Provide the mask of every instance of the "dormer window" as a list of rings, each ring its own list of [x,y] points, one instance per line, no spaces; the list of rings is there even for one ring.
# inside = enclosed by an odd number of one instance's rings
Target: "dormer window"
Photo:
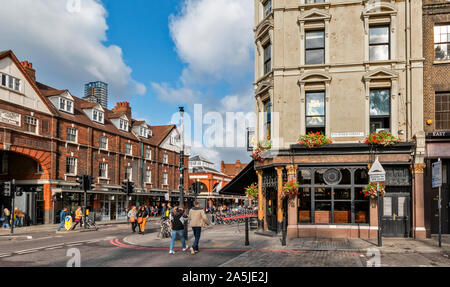
[[[148,132],[148,136],[151,137],[152,137],[152,130],[149,129]]]
[[[71,113],[73,113],[73,102],[64,98],[60,98],[59,105],[59,109],[66,112]]]
[[[139,133],[141,137],[148,137],[148,129],[144,127],[140,127],[140,133]]]
[[[93,120],[100,123],[101,123],[105,122],[103,121],[104,117],[104,113],[102,111],[94,109],[93,112]]]
[[[119,122],[119,129],[125,131],[129,132],[128,131],[128,121],[126,120],[120,119]]]

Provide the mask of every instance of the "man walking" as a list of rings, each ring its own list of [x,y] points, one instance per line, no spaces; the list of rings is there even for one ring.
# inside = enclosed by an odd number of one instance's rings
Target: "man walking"
[[[60,231],[65,225],[65,218],[68,214],[68,210],[65,206],[62,211],[60,213],[60,224],[58,228],[57,227],[57,231]]]
[[[198,246],[200,238],[201,232],[201,228],[206,225],[210,225],[210,223],[205,213],[201,207],[200,209],[200,204],[197,200],[194,203],[194,208],[191,209],[189,213],[189,223],[192,228],[194,235],[195,239],[193,244],[190,250],[191,250],[191,254],[194,254],[198,252]]]

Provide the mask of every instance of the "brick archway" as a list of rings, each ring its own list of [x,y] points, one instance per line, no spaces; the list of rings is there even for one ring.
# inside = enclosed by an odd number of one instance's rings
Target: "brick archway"
[[[40,164],[44,172],[44,178],[46,179],[50,179],[51,167],[51,153],[49,152],[32,149],[21,147],[12,146],[6,151],[13,152],[14,152],[28,157],[33,159],[34,160],[39,164]]]

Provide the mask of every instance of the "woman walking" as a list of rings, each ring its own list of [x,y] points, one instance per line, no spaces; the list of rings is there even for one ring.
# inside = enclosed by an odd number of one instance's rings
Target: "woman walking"
[[[3,212],[3,216],[4,220],[2,227],[5,228],[10,228],[11,219],[11,215],[9,210],[7,209],[9,208],[4,208]]]
[[[184,234],[184,226],[185,216],[184,207],[181,205],[178,209],[176,205],[173,210],[173,211],[170,216],[171,220],[170,226],[172,230],[172,236],[170,246],[169,254],[175,254],[175,251],[173,250],[175,241],[178,235],[180,237],[182,245],[183,251],[186,251],[188,248],[185,241]]]
[[[145,206],[140,206],[139,210],[137,214],[138,223],[139,227],[139,234],[145,235],[145,228],[147,219],[149,216],[147,209],[146,210]]]
[[[77,226],[79,222],[80,223],[80,227],[82,227],[82,220],[83,216],[81,208],[81,206],[78,206],[77,210],[75,212],[75,224],[72,228],[72,230],[75,230],[76,226]]]
[[[132,232],[134,233],[136,232],[137,222],[137,211],[135,206],[132,206],[131,210],[128,212],[128,216],[130,220],[132,228]]]

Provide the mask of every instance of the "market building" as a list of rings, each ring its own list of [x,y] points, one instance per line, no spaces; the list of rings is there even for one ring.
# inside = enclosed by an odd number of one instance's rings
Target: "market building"
[[[73,210],[84,202],[84,194],[76,181],[78,175],[86,174],[94,177],[94,187],[87,192],[88,208],[95,213],[97,220],[112,220],[126,218],[126,210],[130,204],[158,204],[167,200],[177,202],[179,198],[179,158],[180,150],[179,133],[175,125],[153,126],[133,118],[130,105],[126,102],[118,103],[111,111],[96,102],[90,102],[72,95],[70,91],[57,89],[36,81],[36,72],[31,63],[19,61],[12,51],[2,51],[0,55],[0,140],[1,183],[15,179],[16,185],[26,191],[22,196],[16,197],[15,205],[27,214],[31,224],[53,223],[59,220],[58,211],[65,207]],[[135,193],[129,198],[122,192],[122,182],[127,179],[134,182]],[[11,208],[10,198],[1,193],[1,205]],[[184,175],[187,179],[188,169],[184,169]],[[188,159],[187,155],[184,160],[187,167]],[[189,187],[186,179],[185,189]]]
[[[190,193],[197,195],[197,199],[203,207],[210,206],[230,205],[241,204],[245,198],[241,195],[225,195],[219,193],[234,177],[216,170],[213,163],[207,159],[199,155],[189,158],[189,179]],[[225,168],[225,163],[222,162],[221,166]],[[233,169],[233,173],[238,170]],[[240,162],[237,163],[240,167]],[[236,167],[236,164],[232,165]]]
[[[443,182],[441,198],[442,200],[442,219],[441,221],[442,233],[446,234],[450,234],[450,193],[449,189],[450,155],[450,54],[450,2],[443,0],[423,0],[423,48],[425,61],[424,64],[424,123],[426,135],[426,161],[427,167],[425,171],[425,225],[428,237],[432,234],[437,234],[439,230],[438,188],[432,188],[431,181],[432,172],[431,171],[432,164],[440,158],[442,162],[443,172]]]
[[[260,228],[267,232],[280,233],[283,220],[287,220],[287,237],[335,237],[378,238],[378,209],[382,214],[383,236],[425,238],[423,175],[424,169],[425,137],[423,125],[423,63],[422,30],[422,1],[401,1],[383,0],[377,1],[327,0],[323,1],[255,0],[255,112],[259,115],[255,131],[256,140],[261,141],[269,136],[272,141],[272,148],[263,162],[255,160],[255,168],[258,179],[258,216]],[[369,182],[368,172],[377,155],[386,172],[386,194],[379,209],[375,200],[370,200],[362,195],[361,191]],[[387,130],[401,142],[388,147],[376,147],[364,142],[370,133]],[[333,143],[309,149],[299,142],[299,137],[312,132],[324,133]],[[284,182],[295,179],[300,185],[299,194],[289,203],[279,200]]]

